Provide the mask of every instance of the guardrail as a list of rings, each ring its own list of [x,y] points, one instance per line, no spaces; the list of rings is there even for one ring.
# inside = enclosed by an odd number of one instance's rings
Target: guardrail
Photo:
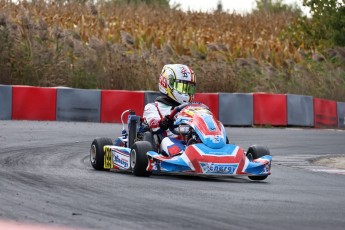
[[[112,122],[119,123],[121,112],[128,109],[133,109],[138,115],[142,115],[145,104],[153,102],[160,92],[146,91],[104,90],[93,90],[58,87],[49,88],[41,87],[0,85],[0,120],[28,120],[71,121],[108,122]],[[218,119],[225,125],[230,126],[293,126],[323,128],[345,128],[345,102],[339,102],[301,95],[287,94],[253,93],[197,93],[195,96],[195,101],[201,102],[207,105]]]

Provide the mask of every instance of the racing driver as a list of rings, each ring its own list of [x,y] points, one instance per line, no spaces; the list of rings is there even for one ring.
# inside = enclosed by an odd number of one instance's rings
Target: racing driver
[[[154,134],[158,134],[162,141],[160,145],[160,152],[164,155],[171,157],[175,155],[180,154],[183,149],[183,145],[181,140],[178,140],[178,136],[172,133],[169,128],[173,123],[169,116],[173,108],[183,103],[193,102],[196,86],[196,78],[192,69],[185,65],[181,64],[168,64],[163,67],[159,80],[159,90],[162,95],[156,98],[154,102],[150,103],[145,106],[143,116]]]

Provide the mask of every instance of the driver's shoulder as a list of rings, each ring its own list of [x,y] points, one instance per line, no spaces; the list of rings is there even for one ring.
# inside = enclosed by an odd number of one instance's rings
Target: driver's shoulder
[[[169,109],[173,108],[173,106],[169,104],[167,104],[163,102],[157,102],[159,101],[155,102],[158,107],[161,108],[169,108]]]

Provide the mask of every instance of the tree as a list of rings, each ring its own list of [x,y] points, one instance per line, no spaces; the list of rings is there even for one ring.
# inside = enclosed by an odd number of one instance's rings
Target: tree
[[[253,12],[259,12],[272,13],[276,13],[289,12],[295,14],[300,15],[302,14],[302,10],[300,8],[296,3],[292,4],[287,4],[283,3],[283,0],[256,0],[256,9],[253,10]]]
[[[317,40],[319,45],[328,46],[334,46],[332,45],[341,46],[345,46],[345,1],[341,2],[336,0],[303,0],[303,5],[309,7],[312,18],[309,22],[306,18],[303,22],[305,24],[309,24],[304,26],[308,35],[311,36]]]
[[[316,49],[320,51],[337,46],[345,46],[345,1],[342,3],[336,0],[303,0],[303,5],[310,8],[310,13],[311,17],[297,17],[295,21],[282,33],[282,38],[287,39],[295,45],[295,46],[307,49]]]
[[[220,13],[223,12],[223,5],[221,0],[219,0],[217,4],[217,7],[215,11],[216,13]]]

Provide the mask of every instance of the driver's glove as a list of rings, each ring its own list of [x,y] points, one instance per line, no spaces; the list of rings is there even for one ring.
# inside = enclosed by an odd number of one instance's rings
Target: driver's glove
[[[169,118],[169,115],[166,115],[159,123],[160,128],[164,130],[166,130],[171,126],[173,125],[173,120]]]

